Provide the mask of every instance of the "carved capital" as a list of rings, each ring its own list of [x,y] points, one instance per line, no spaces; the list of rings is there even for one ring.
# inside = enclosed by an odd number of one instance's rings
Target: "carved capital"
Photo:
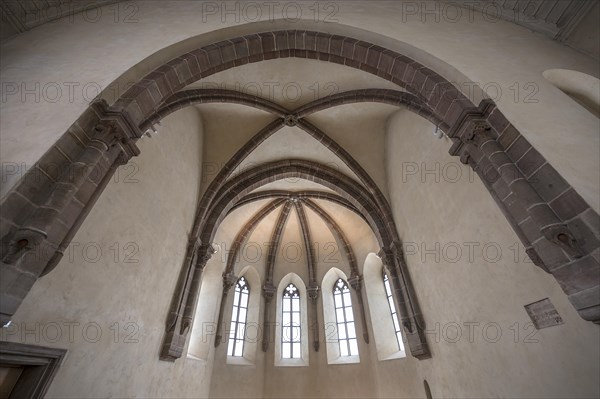
[[[469,161],[471,157],[469,151],[465,148],[464,147],[460,153],[459,159],[462,164],[467,165],[469,164]]]
[[[263,287],[263,288],[262,292],[263,296],[267,302],[270,302],[277,290],[275,286],[274,285],[270,283],[266,283]]]
[[[356,291],[360,291],[361,290],[362,282],[363,278],[362,275],[356,274],[352,275],[351,276],[348,280],[349,285]]]
[[[404,253],[403,246],[401,242],[399,241],[394,241],[390,244],[390,248],[396,257],[403,257]]]
[[[393,253],[391,249],[387,248],[381,248],[379,252],[377,254],[380,258],[384,266],[389,267],[393,262]]]
[[[100,121],[111,123],[119,127],[120,135],[125,141],[135,141],[143,136],[144,132],[140,129],[138,125],[126,110],[109,106],[105,100],[101,99],[93,102],[91,106],[100,117]]]
[[[119,154],[115,160],[116,167],[117,166],[126,165],[132,157],[130,153],[127,152],[122,150],[122,151],[119,152]]]
[[[307,293],[308,297],[312,300],[317,300],[318,297],[319,287],[315,282],[315,284],[311,284],[307,289]]]
[[[189,237],[188,240],[188,247],[193,249],[195,252],[201,245],[201,241],[199,237]]]
[[[479,120],[474,120],[469,125],[461,135],[460,138],[464,143],[469,144],[473,144],[478,146],[480,142],[491,138],[491,127],[487,122]]]
[[[198,247],[197,252],[196,267],[203,270],[207,263],[216,251],[214,247],[210,244],[202,244]]]
[[[398,241],[394,241],[387,247],[382,247],[377,255],[381,258],[382,262],[385,266],[389,268],[394,266],[395,259],[402,259],[404,251],[403,250],[402,243]]]
[[[113,145],[116,140],[118,135],[117,131],[118,127],[114,123],[110,121],[102,121],[102,120],[94,126],[93,131],[87,133],[91,133],[91,141],[94,142],[99,143],[104,145],[106,150]]]
[[[234,286],[238,279],[237,276],[232,273],[224,273],[223,276],[223,289],[224,293],[228,291]]]

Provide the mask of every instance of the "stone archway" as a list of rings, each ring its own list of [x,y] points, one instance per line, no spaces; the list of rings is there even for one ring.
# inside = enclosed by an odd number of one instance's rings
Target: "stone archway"
[[[112,107],[101,101],[92,104],[59,140],[7,195],[2,204],[2,286],[0,315],[3,323],[9,320],[38,277],[51,270],[60,260],[65,249],[117,167],[140,153],[134,142],[143,136],[142,124],[172,96],[190,83],[225,69],[253,62],[286,57],[307,58],[336,63],[359,69],[395,83],[417,98],[429,112],[445,124],[445,131],[454,143],[450,152],[475,169],[526,248],[527,252],[537,265],[554,275],[583,319],[600,322],[599,284],[596,277],[600,270],[600,263],[593,255],[599,248],[597,214],[509,122],[492,102],[487,100],[476,106],[448,81],[427,67],[403,55],[376,45],[352,38],[317,32],[289,30],[253,34],[215,43],[182,55],[151,72],[129,90]],[[188,251],[186,265],[191,265],[194,258],[208,254]],[[193,240],[189,247],[200,245],[207,250],[207,244]]]
[[[299,178],[316,182],[338,193],[342,200],[348,203],[363,216],[373,232],[385,254],[384,261],[390,270],[390,279],[394,288],[397,306],[400,311],[408,343],[412,355],[418,358],[425,358],[430,356],[425,336],[423,319],[402,252],[389,207],[381,207],[377,202],[373,193],[357,182],[336,170],[315,162],[300,160],[285,160],[267,163],[248,170],[224,182],[214,194],[208,190],[204,197],[210,195],[212,199],[200,230],[188,248],[188,252],[170,312],[161,358],[165,360],[175,360],[181,356],[188,332],[191,327],[203,270],[212,254],[211,243],[221,222],[238,201],[244,201],[246,195],[256,189],[269,183],[289,178]],[[346,253],[356,275],[357,271],[353,254]],[[271,242],[278,242],[281,230],[275,232]],[[282,216],[287,217],[290,206],[288,202]],[[309,200],[304,200],[306,205],[318,212]],[[277,226],[281,229],[286,219],[278,220]],[[265,213],[270,211],[272,206],[266,206]],[[347,240],[343,239],[345,249],[348,248]],[[328,220],[330,225],[334,224],[333,220]],[[273,257],[273,252],[269,252],[269,257]]]

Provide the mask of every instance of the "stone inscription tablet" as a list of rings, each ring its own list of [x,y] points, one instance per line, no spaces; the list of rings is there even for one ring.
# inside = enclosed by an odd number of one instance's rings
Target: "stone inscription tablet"
[[[536,329],[541,329],[557,325],[564,324],[564,321],[548,298],[544,299],[524,306]]]

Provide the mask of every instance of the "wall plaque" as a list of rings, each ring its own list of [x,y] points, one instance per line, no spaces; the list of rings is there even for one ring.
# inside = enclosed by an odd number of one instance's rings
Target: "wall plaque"
[[[547,298],[524,306],[536,329],[541,329],[565,323],[549,299]]]

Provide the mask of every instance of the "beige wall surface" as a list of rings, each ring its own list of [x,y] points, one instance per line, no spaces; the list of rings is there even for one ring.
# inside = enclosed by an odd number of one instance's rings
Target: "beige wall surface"
[[[571,69],[597,76],[597,64],[594,60],[567,47],[509,22],[486,18],[466,10],[457,17],[433,2],[419,2],[422,12],[408,10],[406,2],[372,1],[367,8],[364,3],[355,1],[329,2],[325,4],[278,2],[271,12],[266,7],[253,14],[243,2],[137,1],[99,9],[94,15],[82,14],[47,24],[2,42],[1,76],[4,97],[1,104],[2,160],[27,170],[60,137],[100,90],[106,89],[102,96],[114,100],[127,86],[157,66],[185,51],[236,35],[274,29],[310,29],[343,34],[374,42],[413,57],[457,84],[478,103],[482,95],[473,92],[473,82],[495,99],[508,118],[596,210],[600,209],[598,174],[600,142],[598,120],[541,76],[549,68]],[[19,175],[11,170],[2,187],[2,195],[16,182]],[[108,86],[122,75],[117,85]]]
[[[322,349],[309,352],[309,367],[275,367],[273,341],[265,354],[258,347],[254,366],[226,364],[226,342],[215,349],[212,342],[192,342],[190,355],[201,354],[201,360],[185,356],[173,364],[158,360],[168,309],[182,262],[199,194],[217,172],[202,167],[222,165],[241,144],[273,118],[269,115],[230,104],[190,107],[165,118],[157,136],[140,140],[141,155],[120,168],[74,239],[69,251],[55,271],[37,281],[0,339],[70,349],[47,397],[406,397],[424,397],[423,378],[428,380],[435,397],[599,397],[600,330],[579,317],[554,279],[529,262],[519,240],[479,179],[455,158],[448,156],[449,139],[433,137],[434,125],[405,110],[392,113],[389,106],[355,105],[320,112],[310,118],[357,158],[389,199],[427,327],[432,359],[419,361],[410,357],[379,362],[365,296],[370,345],[360,340],[360,364],[327,365],[322,299],[317,300]],[[119,4],[116,15],[105,7],[97,20],[81,16],[50,23],[10,39],[1,45],[0,156],[3,164],[28,169],[60,136],[102,89],[104,98],[115,100],[126,82],[135,81],[156,66],[192,48],[242,34],[273,29],[311,29],[354,36],[399,51],[426,64],[468,92],[468,81],[479,82],[510,120],[597,211],[599,207],[600,121],[546,80],[541,72],[553,68],[571,69],[597,76],[597,62],[571,49],[508,22],[484,20],[479,16],[452,21],[408,13],[402,2],[333,2],[316,16],[313,2],[292,3],[303,9],[301,21],[283,20],[281,11],[288,3],[277,3],[273,22],[265,11],[257,23],[242,11],[225,14],[243,2],[142,1]],[[359,80],[340,67],[319,68],[319,62],[270,61],[280,68],[276,79],[328,82],[341,78],[344,88],[362,88],[370,79]],[[319,202],[348,233],[360,268],[369,253],[378,251],[374,236],[357,216],[324,202]],[[196,319],[214,323],[220,299],[223,252],[208,263],[201,295],[213,295],[213,302],[201,302]],[[566,324],[534,331],[523,306],[548,296]],[[242,223],[265,202],[253,204],[225,219],[215,238],[220,250],[227,249]],[[306,258],[289,261],[278,254],[274,283],[292,271],[307,283]],[[225,71],[213,77],[215,82],[269,78],[256,64],[236,73]],[[312,211],[307,211],[316,242],[336,241]],[[317,281],[333,266],[350,275],[348,263],[338,253],[329,264],[318,258]],[[286,158],[285,141],[275,135],[277,153],[257,152],[253,162]],[[302,242],[293,211],[282,242]],[[258,243],[268,242],[275,214],[249,238]],[[19,175],[3,169],[1,196],[17,181]],[[327,152],[310,154],[320,161],[339,161]],[[264,284],[264,259],[253,265]],[[225,324],[231,317],[232,294],[225,305]],[[195,329],[192,340],[207,338]],[[295,188],[313,187],[302,181]],[[358,112],[369,110],[371,120]],[[238,264],[236,274],[248,264]]]
[[[400,110],[389,120],[386,153],[391,203],[398,231],[402,238],[408,265],[425,318],[433,358],[421,361],[408,360],[418,369],[422,379],[428,380],[434,397],[542,397],[553,398],[576,397],[596,397],[600,394],[598,380],[600,369],[600,332],[597,326],[580,318],[555,280],[529,261],[517,237],[481,182],[467,167],[447,154],[448,138],[436,139],[432,134],[432,125],[415,114]],[[565,324],[540,330],[533,328],[523,306],[548,297],[564,320]]]
[[[184,255],[198,197],[202,156],[202,119],[193,107],[165,119],[158,135],[139,142],[143,154],[130,164],[120,168],[75,237],[64,258],[52,273],[38,280],[13,318],[12,326],[1,331],[2,339],[68,349],[68,354],[47,394],[47,398],[120,397],[195,397],[208,395],[211,371],[210,364],[183,360],[174,364],[158,360],[168,310]]]

